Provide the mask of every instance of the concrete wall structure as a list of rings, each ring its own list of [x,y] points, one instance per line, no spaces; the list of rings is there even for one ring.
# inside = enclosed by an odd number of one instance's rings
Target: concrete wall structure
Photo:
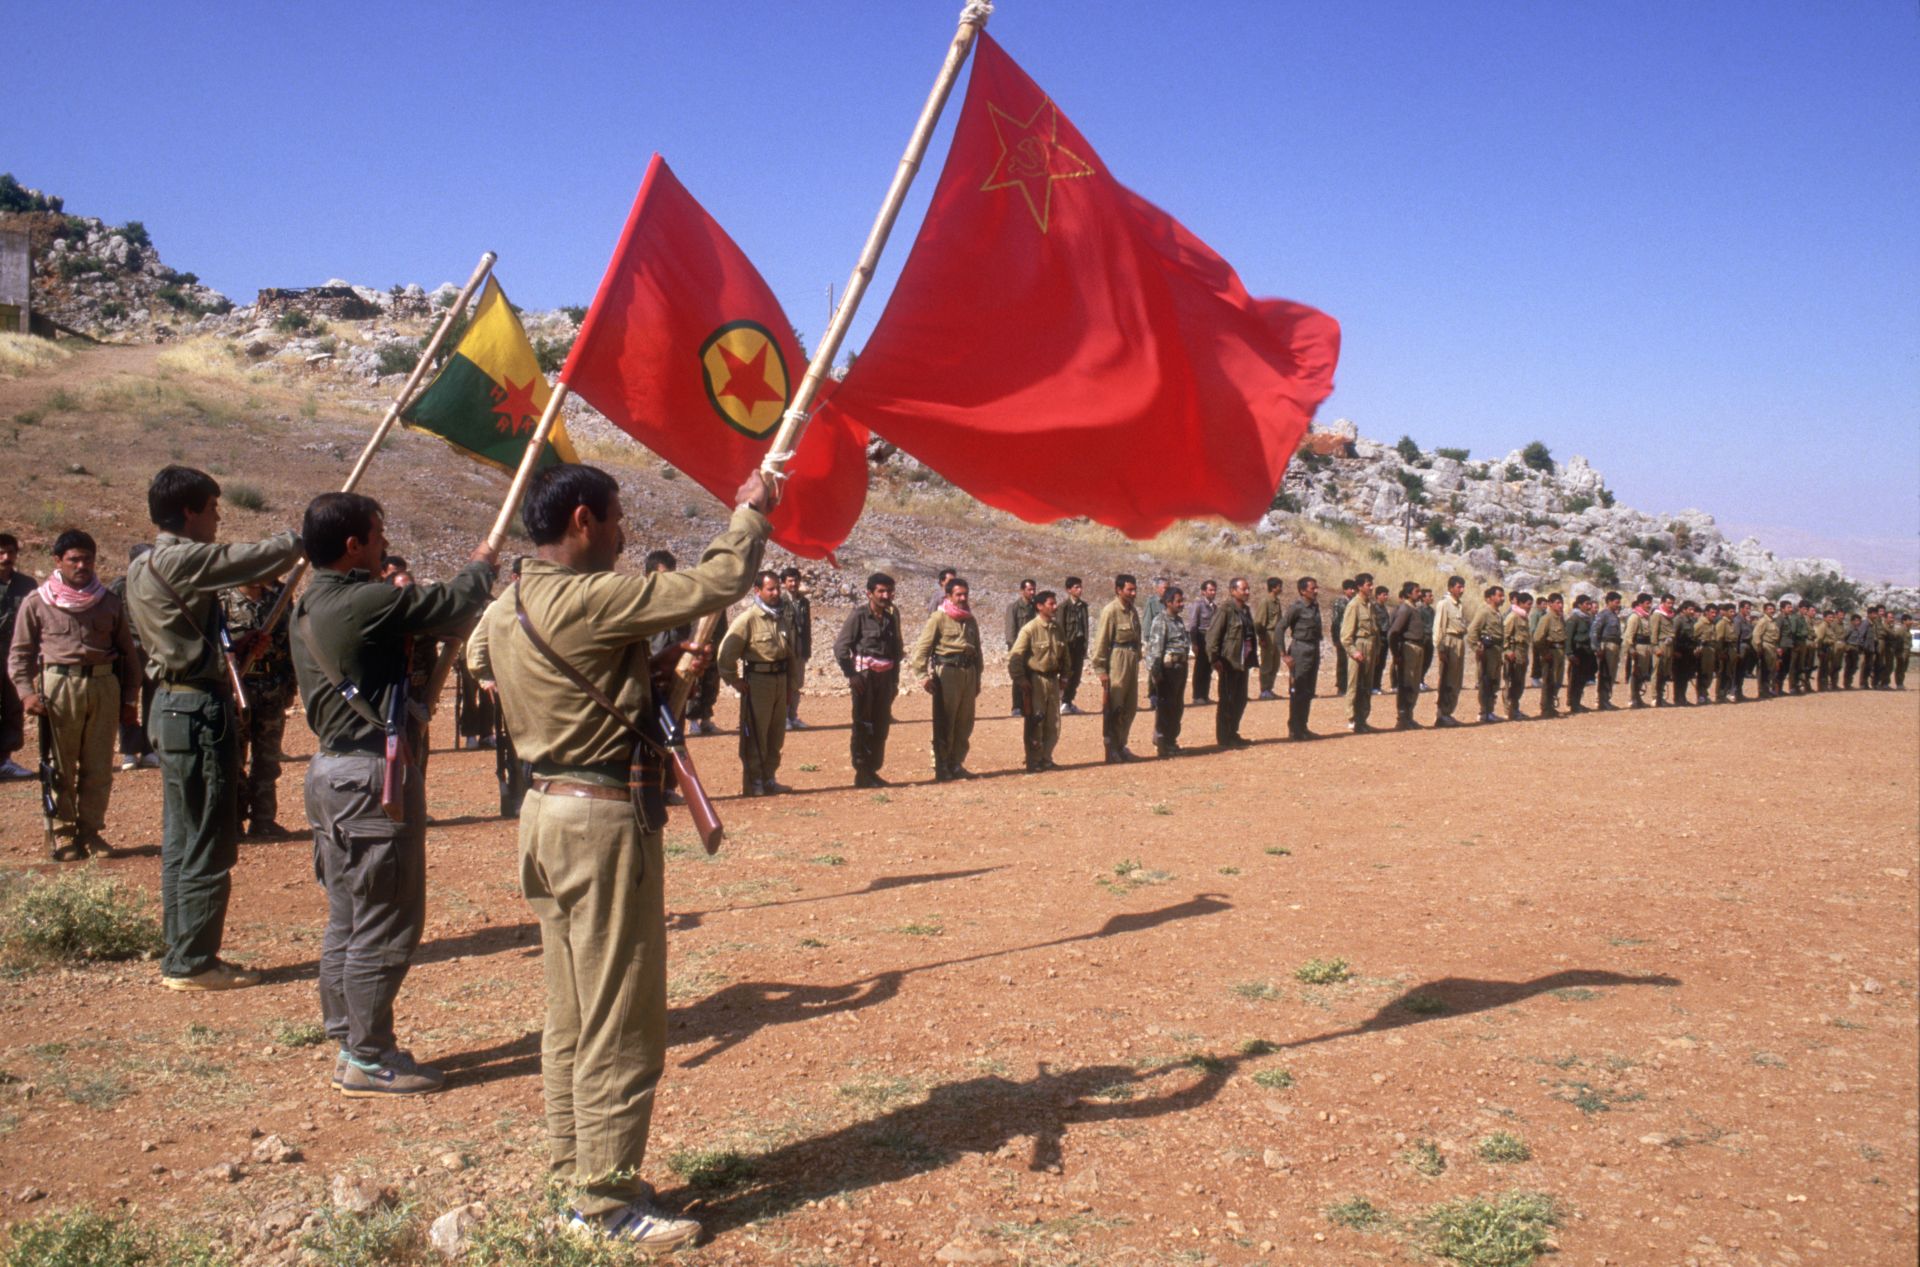
[[[21,231],[0,230],[0,331],[27,333],[30,327],[31,307],[30,301],[31,247],[29,235]]]

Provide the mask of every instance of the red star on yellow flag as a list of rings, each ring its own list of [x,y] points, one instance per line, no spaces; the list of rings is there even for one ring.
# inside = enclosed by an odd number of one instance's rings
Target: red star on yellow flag
[[[766,364],[770,345],[762,341],[752,360],[742,360],[722,344],[716,346],[726,365],[729,377],[727,383],[716,395],[737,399],[749,414],[756,405],[764,402],[784,400],[783,394],[767,382]]]
[[[1015,187],[1021,191],[1038,228],[1045,234],[1049,226],[1052,188],[1055,181],[1093,175],[1093,167],[1082,158],[1058,142],[1059,114],[1051,99],[1045,99],[1027,120],[1019,120],[996,104],[989,104],[990,117],[1002,148],[992,173],[981,187],[982,192]]]

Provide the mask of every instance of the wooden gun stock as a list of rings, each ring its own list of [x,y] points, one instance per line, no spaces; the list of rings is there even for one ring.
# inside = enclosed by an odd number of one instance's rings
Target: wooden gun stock
[[[683,745],[670,749],[675,779],[705,851],[710,855],[716,854],[724,837],[724,830],[717,813],[700,780],[690,755]]]

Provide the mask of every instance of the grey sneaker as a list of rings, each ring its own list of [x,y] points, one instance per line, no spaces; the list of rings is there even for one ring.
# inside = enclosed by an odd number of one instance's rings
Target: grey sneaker
[[[10,759],[0,764],[0,779],[11,781],[33,779],[38,777],[36,772],[27,769]]]
[[[330,1079],[330,1084],[335,1090],[340,1090],[350,1063],[350,1059],[347,1050],[341,1047],[337,1052]]]
[[[406,1051],[396,1051],[388,1055],[377,1067],[369,1068],[349,1058],[339,1085],[340,1092],[350,1098],[368,1098],[428,1094],[441,1090],[445,1084],[444,1074],[437,1069],[419,1064]]]
[[[198,973],[188,976],[162,976],[162,985],[169,990],[191,992],[206,992],[248,988],[259,984],[260,976],[255,972],[235,966],[223,960],[216,960],[212,965]]]
[[[584,1215],[576,1211],[571,1213],[566,1226],[569,1234],[582,1239],[612,1241],[646,1250],[670,1249],[687,1243],[699,1236],[700,1226],[695,1220],[671,1216],[644,1202],[636,1201],[603,1215]]]

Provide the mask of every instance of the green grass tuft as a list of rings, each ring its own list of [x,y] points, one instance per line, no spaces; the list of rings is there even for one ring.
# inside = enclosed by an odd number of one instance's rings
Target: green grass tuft
[[[1342,1226],[1362,1231],[1370,1231],[1385,1226],[1389,1221],[1386,1212],[1364,1197],[1356,1195],[1345,1201],[1329,1207],[1324,1213],[1328,1220]]]
[[[150,902],[145,894],[92,866],[29,881],[13,891],[0,914],[0,938],[9,959],[19,962],[62,960],[71,962],[116,961],[157,954],[162,947],[159,925],[148,911]]]
[[[282,1019],[273,1022],[268,1026],[269,1033],[277,1045],[289,1048],[305,1048],[319,1045],[327,1039],[324,1024],[316,1021],[294,1021]]]
[[[1437,1145],[1432,1140],[1418,1140],[1403,1154],[1403,1158],[1416,1172],[1429,1177],[1435,1177],[1445,1172],[1447,1165],[1446,1159]]]
[[[1476,1153],[1482,1161],[1491,1164],[1505,1164],[1529,1161],[1532,1155],[1530,1147],[1522,1138],[1509,1132],[1495,1132],[1482,1138],[1476,1145]]]
[[[755,1171],[752,1159],[734,1149],[683,1149],[669,1155],[667,1165],[672,1172],[693,1187],[710,1190],[719,1190],[734,1186],[752,1177]]]
[[[1311,985],[1335,984],[1349,980],[1352,975],[1348,961],[1343,958],[1314,958],[1297,968],[1294,975],[1298,981]]]
[[[222,1249],[186,1234],[164,1235],[121,1214],[101,1214],[85,1208],[50,1213],[28,1222],[18,1223],[0,1234],[0,1267],[219,1267],[232,1261]]]
[[[1262,981],[1247,981],[1234,984],[1231,989],[1234,994],[1246,999],[1258,1001],[1272,1001],[1283,997],[1281,991],[1270,983]]]
[[[1431,1208],[1420,1221],[1423,1248],[1437,1257],[1467,1267],[1527,1267],[1549,1247],[1549,1229],[1557,1225],[1559,1214],[1554,1200],[1546,1194],[1516,1191],[1490,1199],[1478,1198],[1445,1203]]]
[[[1256,1085],[1272,1090],[1284,1090],[1295,1086],[1295,1079],[1289,1070],[1283,1068],[1261,1070],[1254,1073],[1252,1079]]]

